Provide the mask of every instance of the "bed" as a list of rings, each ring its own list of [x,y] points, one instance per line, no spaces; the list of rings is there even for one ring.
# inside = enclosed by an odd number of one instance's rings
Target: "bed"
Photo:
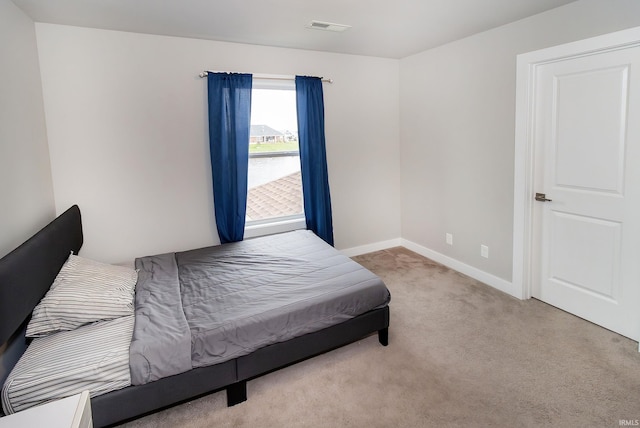
[[[106,426],[137,417],[211,392],[226,390],[228,406],[239,404],[247,399],[247,382],[256,377],[358,340],[376,333],[381,344],[387,346],[389,321],[388,292],[379,278],[305,231],[297,234],[286,234],[167,255],[150,256],[136,260],[138,271],[135,300],[136,328],[145,326],[143,322],[155,315],[145,312],[145,306],[156,306],[177,290],[193,289],[180,297],[183,311],[172,311],[168,326],[156,327],[155,320],[139,331],[134,328],[129,349],[131,360],[144,359],[148,365],[141,373],[131,369],[132,385],[91,397],[94,426]],[[32,312],[47,292],[72,253],[77,254],[83,243],[80,209],[73,206],[15,250],[0,260],[0,329],[1,357],[0,380],[3,385],[30,343],[25,334]],[[355,300],[345,300],[348,286],[340,287],[340,281],[351,278],[375,291],[376,297],[366,297],[354,288]],[[167,368],[153,360],[180,348],[181,354],[171,357],[172,367]],[[146,300],[160,284],[167,284],[167,294],[150,303]],[[159,273],[175,276],[173,269],[182,273],[178,285],[172,285],[164,276],[157,283]],[[163,335],[162,339],[142,345],[143,336],[160,336],[164,330],[177,333]],[[313,301],[320,294],[327,295],[332,304],[328,306],[327,299],[307,305],[299,301]],[[317,283],[329,283],[329,291],[318,292]],[[166,260],[180,262],[180,267],[159,264]],[[266,294],[256,295],[251,289],[266,288]],[[149,354],[142,354],[148,346],[159,347]],[[212,302],[222,303],[214,310],[206,310]],[[333,277],[322,276],[325,270],[334,271]],[[309,313],[316,314],[314,322],[307,322]],[[291,295],[302,293],[302,299],[293,299]],[[361,300],[372,308],[359,307]],[[122,318],[120,324],[135,324]],[[380,302],[382,288],[386,294]],[[242,311],[246,316],[235,317]]]

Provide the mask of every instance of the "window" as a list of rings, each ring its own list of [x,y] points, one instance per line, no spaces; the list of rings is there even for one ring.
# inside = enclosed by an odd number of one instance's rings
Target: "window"
[[[277,223],[290,225],[278,231],[297,229],[304,226],[304,217],[297,128],[295,81],[289,81],[253,79],[253,84],[251,104],[251,127],[249,149],[248,184],[246,223],[246,232],[254,236],[262,233],[251,234],[250,230]],[[273,229],[264,233],[274,233]]]

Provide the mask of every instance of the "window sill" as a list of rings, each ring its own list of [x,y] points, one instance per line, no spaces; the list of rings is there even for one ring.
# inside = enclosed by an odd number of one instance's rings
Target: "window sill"
[[[306,228],[306,221],[304,217],[301,218],[289,219],[260,224],[250,225],[245,226],[244,239],[286,232]]]

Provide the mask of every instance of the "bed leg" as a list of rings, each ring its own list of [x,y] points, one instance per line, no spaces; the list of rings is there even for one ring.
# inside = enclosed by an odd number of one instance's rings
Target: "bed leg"
[[[383,328],[385,329],[378,330],[378,338],[381,345],[386,346],[388,345],[388,328]]]
[[[228,407],[235,406],[233,405],[239,404],[247,400],[247,381],[241,381],[230,385],[226,387],[227,399],[227,403]]]

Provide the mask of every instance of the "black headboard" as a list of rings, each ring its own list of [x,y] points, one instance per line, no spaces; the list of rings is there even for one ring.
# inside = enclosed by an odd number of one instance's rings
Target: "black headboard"
[[[21,326],[41,299],[45,295],[60,269],[72,251],[77,254],[83,244],[83,239],[80,210],[78,206],[74,205],[17,248],[0,260],[0,345],[4,344]]]

